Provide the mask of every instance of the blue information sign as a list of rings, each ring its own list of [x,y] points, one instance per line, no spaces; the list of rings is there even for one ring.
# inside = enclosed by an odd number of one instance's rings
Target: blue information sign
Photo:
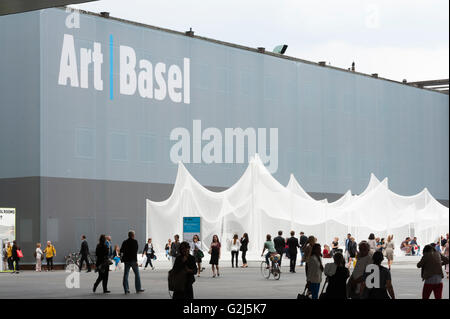
[[[200,233],[200,217],[183,217],[183,233]]]
[[[201,228],[200,221],[200,217],[183,217],[183,240],[189,242],[189,243],[193,248],[193,243],[192,239],[194,235],[198,235],[200,237]]]

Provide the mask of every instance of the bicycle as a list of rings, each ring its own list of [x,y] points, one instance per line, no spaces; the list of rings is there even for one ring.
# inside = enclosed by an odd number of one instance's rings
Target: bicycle
[[[266,279],[269,279],[271,274],[273,276],[275,280],[279,280],[281,276],[281,270],[278,262],[280,257],[278,254],[272,254],[269,259],[270,259],[271,266],[267,267],[266,261],[265,260],[261,261],[261,272],[262,276]]]
[[[80,256],[79,253],[70,253],[69,255],[64,257],[65,259],[65,269],[76,266],[79,267]]]

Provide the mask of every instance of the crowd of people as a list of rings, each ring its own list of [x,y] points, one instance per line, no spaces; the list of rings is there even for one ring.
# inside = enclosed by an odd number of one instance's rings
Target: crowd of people
[[[313,299],[323,298],[340,299],[380,299],[395,298],[390,272],[394,256],[395,247],[392,234],[385,239],[372,234],[357,244],[353,236],[348,234],[341,248],[339,237],[334,237],[330,245],[324,244],[323,249],[314,236],[307,236],[302,231],[297,239],[293,230],[288,238],[283,238],[283,231],[278,231],[278,236],[273,238],[268,233],[262,249],[261,257],[265,259],[268,268],[272,267],[269,262],[275,256],[280,267],[284,256],[289,259],[290,273],[296,273],[297,256],[300,256],[299,267],[305,266],[306,284],[304,295],[309,296]],[[220,276],[219,263],[222,253],[222,247],[218,235],[214,235],[209,246],[203,246],[198,235],[193,236],[192,243],[181,242],[177,233],[172,240],[170,238],[165,246],[165,256],[172,261],[172,269],[169,275],[169,285],[172,280],[175,299],[193,298],[193,283],[205,268],[201,266],[205,255],[202,248],[207,247],[213,278]],[[134,231],[130,231],[120,247],[116,245],[112,247],[111,236],[101,235],[95,250],[95,271],[99,274],[93,286],[94,293],[101,282],[104,293],[108,293],[108,275],[112,264],[115,271],[121,263],[124,267],[123,288],[126,295],[130,292],[128,282],[130,268],[134,272],[136,293],[142,292],[138,261],[138,245]],[[425,246],[417,266],[421,271],[421,276],[424,282],[422,297],[427,300],[433,292],[436,299],[442,298],[443,265],[448,279],[449,235],[439,237],[436,241]],[[228,242],[228,249],[231,254],[231,267],[239,267],[239,253],[242,261],[241,268],[248,268],[246,256],[249,244],[249,235],[245,233],[240,237],[236,233]],[[20,259],[24,256],[15,240],[12,244],[8,242],[2,248],[2,259],[4,267],[16,273],[20,271]],[[56,255],[55,248],[49,240],[43,250],[38,242],[34,254],[36,261],[35,269],[42,272],[42,260],[46,259],[46,271],[54,271],[53,259]],[[156,258],[153,240],[149,237],[140,255],[145,258],[144,271],[149,266],[154,269],[153,262]],[[406,255],[420,255],[420,248],[416,237],[407,237],[400,245],[400,250]],[[90,255],[86,236],[82,235],[81,240],[79,271],[86,264],[87,272],[91,272]],[[380,286],[376,288],[366,286],[366,278],[371,275],[373,267],[378,268]],[[327,258],[334,260],[324,265],[322,260]],[[387,268],[382,265],[383,259],[387,259]],[[325,281],[320,292],[323,274]]]

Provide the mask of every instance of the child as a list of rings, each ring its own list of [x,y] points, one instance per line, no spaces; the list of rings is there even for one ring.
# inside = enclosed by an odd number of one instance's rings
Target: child
[[[330,248],[329,246],[325,244],[324,246],[323,253],[323,258],[331,258],[330,252]]]

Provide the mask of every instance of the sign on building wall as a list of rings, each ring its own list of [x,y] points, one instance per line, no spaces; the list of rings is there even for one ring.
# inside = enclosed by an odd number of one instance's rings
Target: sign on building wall
[[[15,208],[0,208],[0,234],[1,260],[3,260],[3,245],[6,245],[10,241],[12,246],[12,241],[15,240],[15,227],[16,217],[15,219],[16,212]],[[0,271],[7,271],[4,268],[3,262],[0,262]]]
[[[201,224],[200,217],[183,217],[183,241],[187,241],[191,246],[192,248],[193,242],[193,235],[198,235],[201,239]]]

